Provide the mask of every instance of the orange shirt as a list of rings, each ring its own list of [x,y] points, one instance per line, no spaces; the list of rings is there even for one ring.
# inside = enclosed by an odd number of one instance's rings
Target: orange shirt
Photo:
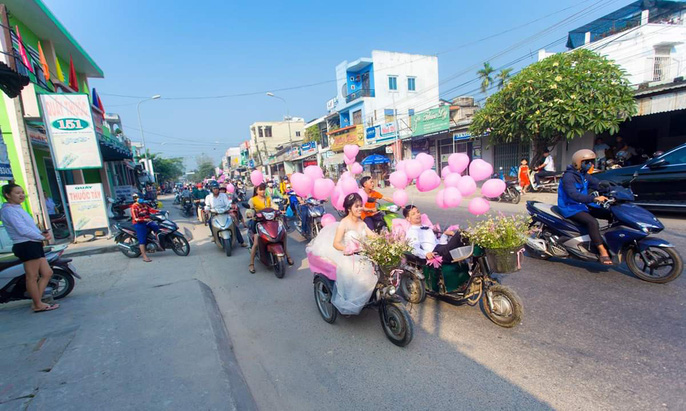
[[[372,190],[368,195],[368,201],[364,204],[364,208],[376,209],[376,200],[381,199],[383,198],[382,194],[376,191]],[[361,217],[363,220],[368,217],[372,216],[376,214],[376,212],[372,212],[362,211],[362,213]]]

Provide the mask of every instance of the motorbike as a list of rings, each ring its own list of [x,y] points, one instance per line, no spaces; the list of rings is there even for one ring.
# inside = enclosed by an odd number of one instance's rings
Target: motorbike
[[[126,218],[126,210],[130,208],[134,201],[127,201],[124,197],[120,197],[116,200],[108,197],[108,201],[110,204],[110,210],[112,215],[114,219],[118,219],[118,220]]]
[[[401,214],[398,214],[399,208],[397,205],[391,203],[387,203],[379,206],[379,211],[383,216],[383,221],[378,221],[375,226],[374,231],[379,234],[385,228],[390,231],[392,230],[392,222],[394,219],[403,218]]]
[[[453,261],[438,268],[428,266],[425,260],[410,254],[406,254],[405,262],[398,270],[401,276],[399,292],[409,302],[416,304],[422,303],[427,295],[456,304],[466,304],[475,307],[480,301],[484,313],[494,323],[505,328],[511,328],[521,323],[523,312],[523,306],[520,298],[515,291],[508,287],[503,285],[494,277],[484,250],[476,245],[466,245],[451,251]]]
[[[150,219],[159,225],[159,233],[149,232],[147,237],[146,252],[151,253],[164,251],[171,248],[178,256],[187,256],[190,252],[190,246],[188,241],[180,231],[177,224],[168,219],[168,211],[163,213],[150,215]],[[114,227],[116,232],[114,240],[122,253],[130,258],[136,258],[140,256],[139,244],[136,231],[132,224],[127,222],[115,223]]]
[[[560,181],[562,177],[563,173],[561,172],[552,176],[540,177],[540,183],[534,187],[535,176],[536,172],[532,169],[529,174],[530,181],[532,182],[531,189],[537,192],[544,192],[557,193]]]
[[[181,204],[182,200],[181,196],[179,192],[177,192],[176,194],[175,192],[175,197],[173,201],[173,205],[177,205]]]
[[[68,238],[70,235],[68,227],[67,219],[66,215],[62,213],[49,215],[51,226],[55,239],[61,239]]]
[[[313,198],[309,198],[305,202],[308,212],[308,231],[304,232],[301,222],[300,209],[298,206],[295,226],[300,234],[307,240],[316,237],[322,229],[321,222],[321,218],[326,212],[323,203],[325,202]]]
[[[193,200],[195,208],[195,211],[198,217],[198,220],[202,222],[204,225],[206,222],[206,215],[204,211],[205,205],[205,201],[196,199],[197,200]]]
[[[642,280],[653,283],[667,283],[679,277],[683,268],[683,262],[675,247],[667,241],[652,236],[664,230],[664,225],[650,212],[632,203],[634,199],[634,193],[629,189],[606,182],[601,182],[601,191],[605,191],[609,200],[602,205],[611,213],[611,220],[600,228],[604,243],[615,265],[625,261],[631,273]],[[544,260],[554,257],[566,259],[574,258],[586,261],[598,261],[599,256],[592,248],[586,228],[564,217],[557,206],[534,201],[527,201],[527,210],[532,218],[533,233],[527,240],[525,247],[530,256]]]
[[[237,230],[236,224],[234,218],[230,213],[230,209],[219,209],[211,210],[210,224],[213,240],[218,247],[224,251],[227,257],[232,256],[232,248],[236,237],[235,230]]]
[[[521,199],[521,191],[522,189],[517,180],[504,180],[506,184],[506,189],[499,197],[495,198],[488,198],[488,200],[493,201],[506,202],[514,204],[518,204]],[[497,178],[504,179],[501,174],[495,173],[497,174],[493,174],[492,178]]]
[[[53,271],[53,274],[43,295],[43,299],[60,299],[65,297],[71,293],[75,285],[75,278],[81,279],[81,277],[76,271],[71,259],[61,257],[67,246],[45,247],[45,257]],[[0,303],[5,303],[18,300],[31,299],[26,290],[26,278],[23,263],[13,255],[10,255],[0,258]]]
[[[240,188],[236,188],[236,195],[238,199],[238,201],[242,202],[245,201],[246,197],[246,192],[245,188],[241,187]]]
[[[287,212],[288,205],[286,200],[283,198],[278,197],[274,197],[272,198],[271,199],[272,205],[284,216],[283,218],[284,226],[285,224],[286,229],[290,231],[289,222],[288,223],[288,218],[285,217],[285,213]]]
[[[184,217],[191,217],[193,214],[194,209],[192,200],[187,197],[185,197],[181,199],[181,206],[183,213]]]
[[[266,208],[255,214],[255,231],[258,235],[257,259],[266,266],[272,268],[277,278],[283,278],[285,274],[286,264],[286,260],[284,248],[287,232],[283,223],[280,218],[280,211],[270,208]],[[252,247],[254,242],[253,235],[249,234],[250,246]],[[243,206],[248,209],[248,204],[244,202]]]
[[[400,284],[400,270],[393,270],[389,273],[386,273],[373,263],[378,279],[377,284],[369,301],[364,308],[377,308],[383,331],[389,340],[394,344],[401,347],[407,346],[413,340],[413,322],[407,311],[395,296],[396,291]],[[336,276],[336,265],[312,254],[307,254],[310,269],[313,273],[314,297],[319,313],[327,323],[332,324],[336,321],[339,312],[332,302],[335,290]]]

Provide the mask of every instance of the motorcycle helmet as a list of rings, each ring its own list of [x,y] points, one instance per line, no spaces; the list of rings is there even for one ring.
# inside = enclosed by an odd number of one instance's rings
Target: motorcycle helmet
[[[596,158],[594,151],[587,149],[582,149],[574,153],[572,157],[572,163],[573,167],[577,170],[584,171],[589,171]]]
[[[220,188],[219,184],[215,181],[212,181],[209,185],[210,190],[218,189]]]

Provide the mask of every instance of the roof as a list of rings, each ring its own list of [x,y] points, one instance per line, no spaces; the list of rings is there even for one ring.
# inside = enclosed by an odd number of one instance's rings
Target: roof
[[[642,116],[686,109],[686,82],[672,83],[659,85],[635,92],[635,96],[638,106],[638,110],[635,116]]]
[[[104,75],[102,70],[82,47],[52,13],[41,0],[2,0],[12,15],[25,24],[40,38],[49,40],[53,43],[56,53],[63,58],[67,58],[71,55],[73,59],[75,68],[80,72],[91,78],[103,78]]]

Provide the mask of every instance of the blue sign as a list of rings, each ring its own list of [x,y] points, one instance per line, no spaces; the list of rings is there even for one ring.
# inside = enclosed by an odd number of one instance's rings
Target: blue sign
[[[250,159],[248,166],[251,168],[255,168],[255,163],[253,159]]]
[[[379,135],[380,135],[379,126],[372,126],[374,127],[370,127],[366,128],[366,139],[369,140],[374,140],[378,134]]]
[[[14,179],[9,159],[8,155],[7,148],[0,136],[0,180],[12,180]]]
[[[462,132],[464,133],[454,133],[453,136],[453,140],[456,141],[461,141],[468,140],[471,138],[471,134],[467,132]]]
[[[317,143],[314,141],[310,142],[304,143],[301,145],[301,150],[304,152],[311,150],[316,150],[317,148]]]

